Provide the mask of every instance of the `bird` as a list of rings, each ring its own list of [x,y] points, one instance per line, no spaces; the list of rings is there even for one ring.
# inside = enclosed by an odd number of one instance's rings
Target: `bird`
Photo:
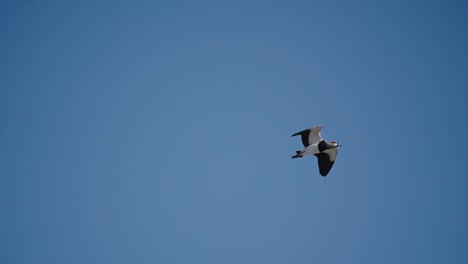
[[[320,175],[324,177],[329,173],[337,157],[338,149],[341,145],[336,141],[326,141],[322,139],[321,134],[322,126],[316,126],[301,131],[296,133],[292,135],[292,137],[296,136],[301,135],[301,139],[304,146],[304,150],[296,151],[296,155],[292,156],[293,159],[300,158],[306,155],[310,155],[312,154],[316,156],[318,160],[318,164]]]

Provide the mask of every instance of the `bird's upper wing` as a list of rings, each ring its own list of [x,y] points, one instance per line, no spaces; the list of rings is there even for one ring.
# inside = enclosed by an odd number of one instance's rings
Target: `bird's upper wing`
[[[317,127],[312,127],[296,133],[291,136],[294,136],[301,135],[302,142],[305,148],[306,147],[314,143],[318,143],[323,140],[322,139],[320,134],[322,127],[323,126],[315,126]]]
[[[337,156],[338,150],[338,148],[331,148],[333,149],[328,149],[321,153],[315,155],[318,159],[319,173],[324,177],[328,174],[334,164],[335,161]]]

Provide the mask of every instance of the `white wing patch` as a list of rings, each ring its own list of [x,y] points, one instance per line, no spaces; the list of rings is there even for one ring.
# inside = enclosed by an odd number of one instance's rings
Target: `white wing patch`
[[[333,148],[331,149],[326,149],[324,152],[328,154],[330,162],[334,162],[335,161],[337,156],[338,148]]]
[[[309,145],[316,144],[314,143],[318,143],[323,140],[320,133],[322,129],[322,126],[315,126],[317,127],[312,127],[308,130],[310,130],[308,140]]]

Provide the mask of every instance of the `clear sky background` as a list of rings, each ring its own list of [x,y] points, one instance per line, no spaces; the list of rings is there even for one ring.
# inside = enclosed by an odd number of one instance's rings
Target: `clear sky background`
[[[466,160],[468,76],[468,4],[464,1],[81,1],[6,1],[0,3],[0,263],[72,263],[198,263],[202,264],[243,263],[468,263],[468,175],[463,170]],[[314,125],[323,125],[322,137],[343,144],[333,169],[325,179],[319,175],[315,156],[292,160],[295,151],[303,148],[299,138],[291,138],[291,134]]]

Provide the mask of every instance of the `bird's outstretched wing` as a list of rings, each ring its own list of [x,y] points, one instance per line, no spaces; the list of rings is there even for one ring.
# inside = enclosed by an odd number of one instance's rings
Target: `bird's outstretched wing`
[[[337,156],[338,150],[337,148],[331,148],[333,149],[328,149],[323,152],[318,154],[314,154],[318,159],[319,172],[323,177],[327,176],[327,175],[331,169],[335,161]]]
[[[306,147],[314,143],[318,143],[323,140],[320,134],[322,127],[323,126],[315,126],[296,133],[291,136],[293,137],[299,135],[301,135],[302,142],[305,148]]]

